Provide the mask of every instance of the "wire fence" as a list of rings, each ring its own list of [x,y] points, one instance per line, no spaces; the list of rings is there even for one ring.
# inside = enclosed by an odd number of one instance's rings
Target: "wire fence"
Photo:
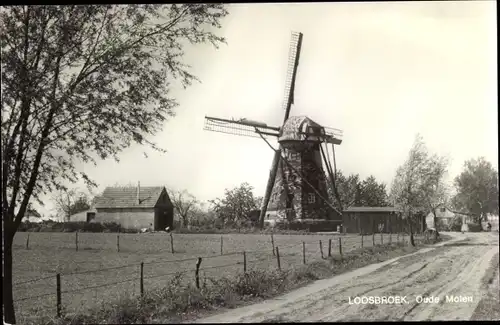
[[[171,259],[160,259],[109,267],[56,273],[52,275],[23,280],[14,283],[15,303],[21,314],[32,314],[35,310],[53,313],[59,317],[66,312],[77,312],[83,309],[114,301],[122,297],[142,296],[147,291],[167,285],[168,281],[180,275],[184,275],[183,281],[193,283],[198,287],[208,279],[224,278],[247,272],[252,269],[272,269],[285,270],[335,256],[342,256],[364,248],[395,244],[409,245],[409,234],[394,234],[381,233],[369,235],[333,235],[298,241],[282,245],[271,233],[267,248],[226,252],[223,249],[223,237],[221,237],[221,249],[219,254],[201,255],[196,257]],[[415,241],[418,246],[425,237],[416,233]]]

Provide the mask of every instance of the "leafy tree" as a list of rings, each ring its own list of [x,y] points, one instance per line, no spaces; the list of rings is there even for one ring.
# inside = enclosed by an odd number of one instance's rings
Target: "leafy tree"
[[[488,213],[498,214],[499,206],[498,171],[493,168],[492,164],[484,159],[484,157],[469,160],[464,163],[464,169],[461,174],[456,177],[454,181],[456,192],[452,202],[454,207],[458,210],[464,210],[475,215],[475,222],[479,223],[485,218]]]
[[[197,79],[182,60],[187,44],[210,43],[217,46],[225,40],[215,34],[227,12],[222,4],[176,4],[168,5],[154,4],[140,5],[123,5],[12,6],[1,8],[1,90],[2,200],[4,235],[4,262],[3,295],[5,322],[16,323],[12,298],[12,241],[31,199],[39,200],[40,195],[54,190],[66,190],[65,183],[74,182],[81,176],[90,187],[96,185],[85,173],[77,171],[75,162],[96,163],[96,159],[112,157],[118,161],[118,154],[133,143],[146,144],[157,150],[165,151],[147,139],[161,131],[168,117],[173,115],[177,103],[170,93],[175,81],[185,87]]]
[[[436,240],[440,229],[438,229],[440,224],[437,219],[437,210],[439,206],[444,205],[448,200],[449,190],[444,180],[445,175],[446,176],[448,165],[448,160],[444,157],[434,154],[427,159],[424,163],[422,179],[420,190],[423,201],[422,206],[424,207],[433,214],[433,218],[435,230],[435,238]]]
[[[376,207],[388,206],[386,187],[385,184],[377,182],[375,176],[370,176],[360,184],[360,192],[359,199],[361,206]]]
[[[217,215],[217,216],[226,226],[231,225],[235,225],[239,227],[250,222],[250,212],[253,210],[259,209],[259,198],[256,199],[253,194],[253,187],[246,182],[230,190],[226,189],[223,198],[218,198],[208,201],[212,204],[213,210]]]
[[[190,224],[190,220],[196,211],[197,203],[198,205],[198,200],[191,194],[188,191],[184,190],[183,191],[169,190],[169,196],[176,212],[178,213],[182,221],[182,227],[188,227]]]
[[[401,210],[409,226],[411,244],[415,247],[413,232],[413,228],[416,224],[415,217],[420,214],[425,213],[425,209],[432,203],[439,201],[437,186],[442,179],[444,164],[438,156],[434,156],[430,157],[422,137],[417,135],[405,163],[397,169],[396,174],[391,187],[391,198],[395,206]]]
[[[334,206],[339,209],[346,209],[351,206],[360,204],[360,197],[361,191],[359,175],[357,174],[352,174],[347,177],[342,173],[339,169],[336,174],[335,182],[340,199],[341,205],[339,203],[331,186],[328,187],[328,192],[330,200],[334,202]]]
[[[57,210],[65,217],[66,221],[70,221],[70,217],[74,214],[90,209],[91,204],[90,199],[85,194],[72,189],[65,191],[61,191],[54,196],[53,199]]]
[[[350,174],[347,178],[341,171],[337,171],[336,183],[343,209],[347,209],[351,206],[388,206],[387,198],[388,200],[385,184],[377,182],[373,175],[362,181],[361,180],[358,174]],[[328,188],[329,197],[336,207],[340,209],[340,206],[335,198],[335,196],[331,187]]]

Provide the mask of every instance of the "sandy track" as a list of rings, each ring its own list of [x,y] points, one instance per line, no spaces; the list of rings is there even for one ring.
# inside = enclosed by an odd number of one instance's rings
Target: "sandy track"
[[[451,242],[438,244],[436,248],[426,248],[412,254],[362,268],[328,279],[317,281],[310,285],[277,298],[240,308],[199,320],[198,322],[257,322],[278,320],[285,321],[312,321],[405,320],[411,321],[434,320],[469,320],[478,303],[485,294],[481,286],[481,279],[491,260],[498,251],[498,238],[496,233],[468,233],[466,234],[451,234],[454,238]],[[406,301],[394,304],[354,304],[354,297],[371,297],[385,297],[406,296]],[[447,296],[461,297],[467,301],[451,302],[446,300]],[[432,301],[419,301],[417,296],[433,297]]]

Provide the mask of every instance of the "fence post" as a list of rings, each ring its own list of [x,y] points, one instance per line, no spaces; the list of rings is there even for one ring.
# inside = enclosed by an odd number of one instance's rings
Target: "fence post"
[[[223,236],[221,236],[220,245],[220,254],[223,255]]]
[[[201,256],[200,258],[199,256],[196,264],[196,268],[195,275],[196,286],[199,290],[200,287],[199,278],[199,271],[202,260]]]
[[[76,251],[78,251],[78,231],[76,231],[75,234],[75,243]]]
[[[273,255],[275,255],[275,249],[274,240],[273,233],[271,233],[271,237],[272,247]]]
[[[404,247],[405,244],[405,234],[403,231],[402,236],[402,241]]]
[[[361,248],[365,247],[364,246],[364,236],[362,233],[361,238]]]
[[[281,272],[280,256],[279,253],[279,249],[280,248],[276,247],[276,254],[277,260],[278,268]]]
[[[342,239],[343,238],[339,237],[339,252],[342,257]]]
[[[56,303],[57,317],[61,318],[61,282],[60,275],[58,272],[56,275]]]
[[[30,234],[29,231],[27,235],[26,246],[27,251],[29,248],[29,238]]]
[[[397,243],[399,243],[399,231],[397,234]]]
[[[144,294],[144,290],[143,273],[144,264],[145,263],[141,262],[140,267],[140,292],[141,298]]]
[[[392,244],[392,231],[389,235],[389,244]]]
[[[381,241],[381,245],[383,245],[383,232],[380,233]]]
[[[120,239],[119,234],[117,234],[117,250],[119,253],[120,250],[120,246],[119,239],[119,237]]]
[[[174,246],[173,235],[174,234],[170,233],[171,249],[171,253],[174,254]]]
[[[302,244],[303,250],[302,249],[303,253],[303,264],[306,264],[306,256],[305,247],[305,243],[303,240]]]
[[[375,244],[375,232],[373,232],[372,235],[372,245],[374,248]]]
[[[247,262],[246,253],[244,250],[243,255],[243,259],[244,269],[244,273],[247,273]]]
[[[321,258],[324,259],[323,249],[322,245],[322,241],[320,239],[319,242],[320,250],[321,254]]]
[[[328,256],[329,257],[331,257],[331,248],[332,240],[330,237],[329,241]]]

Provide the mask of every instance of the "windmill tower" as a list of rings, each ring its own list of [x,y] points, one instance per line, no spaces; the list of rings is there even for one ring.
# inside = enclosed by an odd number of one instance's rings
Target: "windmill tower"
[[[294,102],[294,91],[302,41],[303,33],[292,33],[285,91],[284,108],[284,121],[282,127],[270,126],[264,123],[250,120],[244,118],[239,120],[210,117],[206,116],[204,128],[206,130],[243,136],[260,137],[275,151],[260,215],[260,227],[264,225],[264,219],[324,219],[341,221],[341,212],[335,208],[329,199],[327,186],[330,186],[338,199],[335,183],[335,173],[331,166],[328,151],[328,144],[332,147],[334,166],[335,162],[334,145],[341,145],[342,130],[325,127],[305,116],[290,116],[291,107]],[[268,142],[266,138],[277,138],[279,145],[278,149],[274,149]],[[328,183],[323,167],[327,170],[329,181]]]

